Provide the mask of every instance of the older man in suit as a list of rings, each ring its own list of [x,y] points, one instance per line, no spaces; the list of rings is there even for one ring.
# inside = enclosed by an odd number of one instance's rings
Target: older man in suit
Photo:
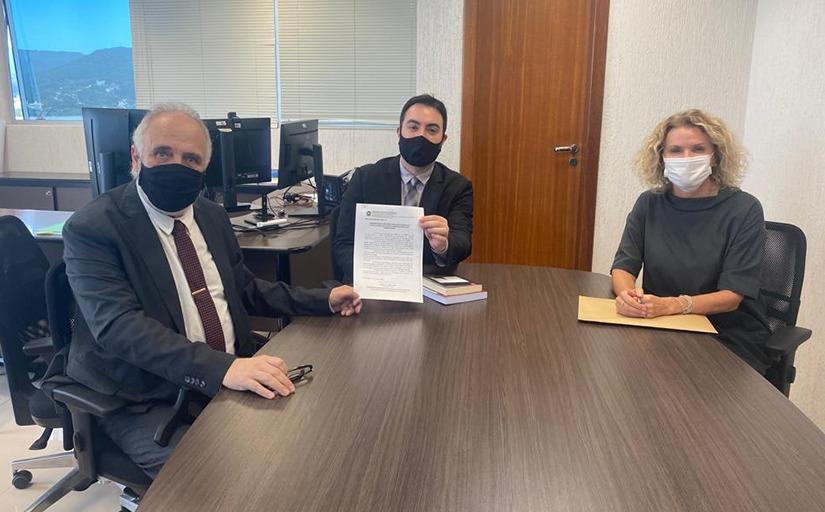
[[[411,206],[422,206],[425,214],[418,223],[426,235],[423,252],[424,273],[454,273],[459,263],[470,255],[471,249],[473,205],[473,193],[470,181],[435,160],[447,138],[447,111],[443,103],[430,95],[421,95],[409,99],[402,109],[398,129],[400,155],[383,159],[356,169],[341,203],[337,228],[333,238],[333,251],[337,266],[343,270],[345,283],[353,283],[353,253],[356,203],[364,203]]]
[[[235,390],[250,390],[267,399],[294,392],[284,360],[264,355],[250,357],[255,350],[249,334],[247,311],[270,316],[316,315],[337,313],[347,316],[360,312],[360,299],[350,287],[343,286],[329,290],[304,290],[255,278],[244,265],[241,251],[224,208],[199,196],[212,149],[207,130],[194,110],[182,104],[165,104],[150,111],[135,131],[132,149],[132,169],[137,179],[102,195],[72,216],[63,230],[67,274],[85,322],[78,322],[66,369],[69,376],[99,392],[123,397],[131,404],[100,426],[151,478],[155,476],[188,427],[180,425],[166,448],[152,442],[153,432],[170,411],[178,388],[189,388],[211,397],[223,386]]]

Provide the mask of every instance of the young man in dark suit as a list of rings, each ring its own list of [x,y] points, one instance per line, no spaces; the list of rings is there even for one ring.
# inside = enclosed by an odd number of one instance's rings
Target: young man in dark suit
[[[347,316],[360,312],[360,297],[348,286],[328,290],[304,290],[256,279],[244,265],[240,248],[224,208],[200,196],[211,149],[207,130],[194,110],[182,104],[160,105],[147,114],[135,132],[132,149],[132,170],[137,179],[102,195],[70,217],[63,230],[66,271],[83,318],[76,325],[67,365],[67,375],[99,392],[119,396],[131,404],[101,424],[102,429],[153,479],[188,427],[181,424],[166,448],[153,443],[154,430],[168,416],[179,388],[190,388],[211,398],[223,387],[254,392],[268,399],[294,392],[284,360],[266,355],[255,356],[246,311],[263,316],[319,315],[337,313]]]
[[[470,256],[472,232],[473,194],[470,181],[435,160],[446,140],[447,112],[443,103],[430,95],[421,95],[409,99],[401,111],[398,133],[400,154],[356,169],[340,205],[337,228],[333,238],[333,252],[337,265],[344,271],[344,282],[353,283],[353,253],[356,203],[415,206],[423,207],[425,215],[419,220],[425,236],[423,252],[424,273],[455,273],[458,263]]]

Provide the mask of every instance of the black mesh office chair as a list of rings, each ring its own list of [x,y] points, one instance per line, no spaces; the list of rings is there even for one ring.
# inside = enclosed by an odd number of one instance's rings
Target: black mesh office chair
[[[97,419],[113,414],[127,404],[122,400],[113,396],[103,395],[73,381],[65,375],[65,365],[75,324],[82,319],[76,305],[65,271],[65,264],[61,261],[50,269],[46,278],[46,291],[49,322],[52,328],[52,338],[56,352],[43,385],[44,391],[56,401],[60,410],[68,411],[69,419],[64,428],[64,435],[76,461],[76,467],[41,496],[28,510],[35,512],[44,510],[72,490],[81,491],[102,477],[128,488],[121,497],[121,510],[135,510],[138,498],[144,494],[151,483],[149,477],[110,440],[96,425]]]
[[[776,353],[777,359],[767,372],[766,377],[774,386],[787,396],[796,374],[794,359],[797,348],[811,336],[811,330],[796,326],[805,269],[806,249],[806,239],[804,234],[798,227],[788,224],[776,222],[766,222],[767,235],[761,275],[760,301],[766,310],[770,326],[773,333],[767,343],[768,348]]]
[[[337,286],[343,282],[344,276],[344,270],[336,259],[334,243],[340,212],[340,206],[337,206],[331,210],[330,217],[330,235],[331,259],[333,275],[335,282],[331,282],[332,285]]]
[[[37,243],[22,221],[14,216],[2,216],[0,220],[0,343],[15,421],[19,426],[38,425],[44,428],[40,437],[29,448],[36,451],[45,448],[53,429],[62,428],[66,419],[55,408],[53,402],[34,384],[42,376],[54,352],[47,321],[44,283],[49,264]],[[12,461],[12,483],[17,489],[30,486],[33,476],[30,470],[37,469],[70,468],[74,466],[74,459],[71,452],[55,454]]]

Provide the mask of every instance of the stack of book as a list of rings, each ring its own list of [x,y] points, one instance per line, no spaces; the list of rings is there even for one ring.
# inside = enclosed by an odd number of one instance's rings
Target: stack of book
[[[483,291],[481,284],[472,283],[458,276],[443,276],[425,275],[423,279],[423,295],[430,299],[446,305],[487,299],[488,294],[487,291]]]

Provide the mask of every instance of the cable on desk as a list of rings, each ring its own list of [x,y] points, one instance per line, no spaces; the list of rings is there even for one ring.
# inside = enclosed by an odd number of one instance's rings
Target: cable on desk
[[[313,219],[304,219],[281,226],[274,226],[267,228],[259,228],[251,226],[248,227],[232,224],[233,231],[240,233],[255,233],[268,238],[275,238],[280,233],[287,231],[308,229],[324,225],[329,221],[325,218],[319,219],[311,218]]]
[[[233,223],[232,226],[233,231],[240,233],[258,232],[258,233],[262,234],[266,233],[261,229],[256,227],[250,226],[251,227],[241,226]]]
[[[325,218],[316,218],[312,217],[307,219],[303,219],[286,225],[281,227],[280,231],[294,230],[303,229],[307,229],[317,227],[328,223],[328,219],[324,217]]]

